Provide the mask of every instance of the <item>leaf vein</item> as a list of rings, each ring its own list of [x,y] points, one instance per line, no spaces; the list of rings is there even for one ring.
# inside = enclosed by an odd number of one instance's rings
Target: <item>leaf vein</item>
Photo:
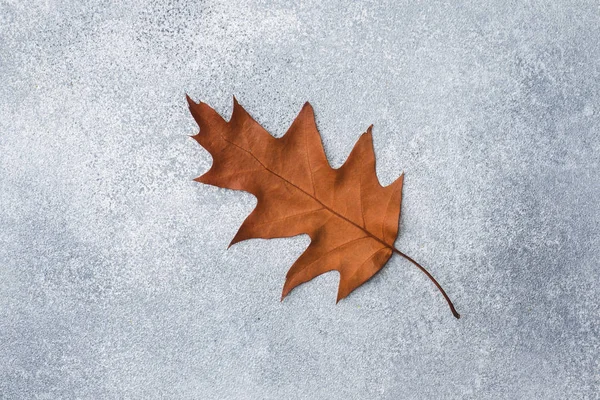
[[[321,208],[316,209],[303,212],[291,215],[286,216],[286,217],[275,220],[267,221],[259,224],[255,224],[254,227],[262,226],[270,224],[272,224],[284,221],[288,219],[297,217],[315,212],[320,211],[325,209],[321,207]]]
[[[228,139],[219,131],[219,136],[225,141],[247,153],[253,158],[265,169],[282,180],[288,183],[300,191],[320,204],[326,209],[333,214],[342,219],[361,230],[365,232],[366,234],[390,249],[393,248],[383,240],[379,238],[365,228],[357,224],[349,219],[338,213],[323,203],[318,199],[308,193],[290,181],[269,168],[249,150],[233,142]]]

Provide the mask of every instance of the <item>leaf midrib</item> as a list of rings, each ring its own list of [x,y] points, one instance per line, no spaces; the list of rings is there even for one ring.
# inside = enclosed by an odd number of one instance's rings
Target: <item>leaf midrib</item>
[[[234,142],[229,140],[219,131],[219,134],[223,140],[245,152],[253,158],[266,170],[280,179],[296,188],[298,190],[318,203],[324,208],[333,214],[349,223],[359,229],[365,232],[369,236],[392,251],[396,249],[391,245],[390,245],[379,238],[366,229],[366,227],[362,227],[326,205],[314,196],[308,193],[298,186],[284,177],[272,170],[250,151]]]

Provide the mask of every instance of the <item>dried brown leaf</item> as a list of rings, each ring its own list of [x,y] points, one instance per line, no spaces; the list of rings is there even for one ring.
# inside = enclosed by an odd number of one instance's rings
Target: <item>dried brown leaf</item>
[[[381,186],[376,175],[371,127],[361,136],[345,163],[338,169],[331,168],[324,152],[311,105],[306,103],[285,135],[280,138],[273,137],[253,119],[235,99],[231,119],[227,123],[215,110],[203,103],[195,103],[188,97],[190,110],[201,130],[193,138],[213,156],[213,163],[210,170],[195,180],[206,184],[249,192],[257,197],[257,206],[242,224],[230,245],[252,238],[277,238],[308,234],[311,241],[309,246],[290,268],[283,288],[282,299],[295,287],[326,272],[336,270],[340,275],[337,302],[368,280],[384,266],[394,252],[414,263],[434,282],[446,299],[455,317],[460,317],[448,297],[434,278],[418,263],[394,247],[398,231],[402,195],[403,175],[387,187]]]

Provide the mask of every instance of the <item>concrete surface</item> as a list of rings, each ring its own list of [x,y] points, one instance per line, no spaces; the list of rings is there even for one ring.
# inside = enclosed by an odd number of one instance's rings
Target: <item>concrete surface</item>
[[[497,2],[347,2],[195,1],[114,2],[44,1],[2,1],[0,11],[0,399],[592,399],[600,397],[600,176],[600,8],[597,1]],[[326,274],[295,290],[282,304],[278,301],[287,270],[307,245],[307,238],[254,240],[226,249],[237,228],[256,203],[251,195],[201,185],[191,180],[210,167],[211,157],[187,136],[198,130],[186,107],[185,92],[229,117],[233,94],[273,135],[282,135],[307,99],[313,104],[328,156],[334,166],[340,166],[360,134],[373,122],[379,179],[386,184],[406,171],[403,214],[397,246],[428,267],[450,294],[464,318],[455,321],[442,297],[422,273],[396,256],[377,276],[336,306],[337,273]]]

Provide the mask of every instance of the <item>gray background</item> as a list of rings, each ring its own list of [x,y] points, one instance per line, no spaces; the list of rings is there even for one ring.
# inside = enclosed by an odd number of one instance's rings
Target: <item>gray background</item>
[[[296,2],[206,1],[101,3],[94,1],[3,1],[0,10],[0,399],[140,398],[255,399],[263,398],[360,399],[599,399],[600,305],[598,262],[600,258],[600,7],[598,2],[402,2],[340,3],[321,1]],[[287,270],[308,244],[308,237],[250,241],[225,249],[256,200],[250,195],[203,185],[191,181],[210,167],[211,157],[187,136],[198,132],[185,103],[185,92],[230,117],[233,94],[274,136],[282,135],[307,99],[313,104],[331,165],[341,165],[361,132],[373,123],[378,176],[385,185],[406,171],[403,213],[397,246],[427,266],[449,293],[464,318],[455,321],[440,294],[421,272],[397,256],[377,275],[336,306],[337,273],[326,274],[296,289],[282,304],[278,301]]]

